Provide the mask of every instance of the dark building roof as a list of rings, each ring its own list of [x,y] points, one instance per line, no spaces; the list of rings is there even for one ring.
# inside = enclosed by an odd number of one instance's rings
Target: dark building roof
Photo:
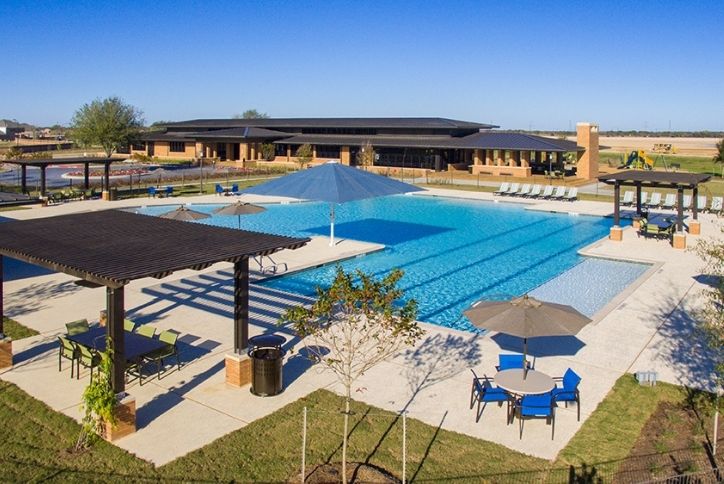
[[[291,134],[278,131],[250,126],[251,127],[244,127],[207,131],[194,133],[194,139],[267,139],[280,138],[292,136]]]
[[[236,262],[245,256],[270,254],[284,248],[299,248],[308,242],[309,238],[296,238],[230,229],[165,219],[115,210],[109,210],[20,221],[3,222],[0,232],[0,254],[62,272],[110,287],[119,287],[135,279],[150,277],[163,277],[175,271],[189,268],[202,269],[220,261]]]
[[[693,187],[710,179],[712,175],[697,173],[673,172],[667,172],[648,170],[625,170],[613,174],[603,175],[598,177],[599,181],[612,185],[618,182],[620,185],[634,185],[639,183],[643,186],[662,187]]]
[[[194,142],[195,138],[196,132],[171,132],[155,131],[152,131],[141,134],[140,138],[144,141],[183,141]]]
[[[297,135],[274,142],[278,144],[302,145],[300,144],[361,146],[369,142],[374,147],[398,147],[421,148],[456,149],[502,149],[559,152],[565,152],[582,150],[575,142],[519,133],[485,131],[462,137],[440,136],[418,136],[352,135]]]
[[[18,159],[4,160],[4,163],[7,163],[19,165],[36,166],[36,167],[52,165],[64,165],[90,163],[94,163],[119,162],[124,160],[121,158],[91,157],[70,157],[66,158],[55,158],[33,159]]]
[[[403,128],[412,129],[416,128],[459,129],[489,129],[499,127],[494,125],[471,122],[434,117],[392,117],[388,118],[277,118],[255,119],[199,119],[165,124],[166,127],[200,129],[219,129],[251,126],[265,128],[283,128],[287,127],[304,128]]]

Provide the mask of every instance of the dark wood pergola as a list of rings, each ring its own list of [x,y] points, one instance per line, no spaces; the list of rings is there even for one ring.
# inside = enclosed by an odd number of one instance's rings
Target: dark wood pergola
[[[110,165],[115,162],[124,161],[118,158],[96,157],[75,157],[73,158],[24,159],[17,159],[5,160],[4,163],[19,165],[21,168],[21,189],[22,193],[28,193],[27,186],[27,166],[36,167],[41,170],[40,177],[40,188],[41,196],[46,195],[46,170],[48,166],[55,165],[69,165],[84,164],[84,188],[89,190],[90,164],[104,164],[104,187],[109,187],[110,179]]]
[[[635,170],[627,170],[612,174],[599,176],[598,181],[614,186],[614,226],[619,228],[620,220],[620,186],[634,186],[636,190],[636,212],[639,217],[642,213],[641,200],[642,188],[662,188],[673,189],[677,191],[677,215],[676,228],[678,232],[683,232],[683,202],[684,190],[691,189],[693,202],[692,217],[695,222],[698,218],[698,209],[697,205],[698,185],[711,179],[710,175],[695,173],[670,172]]]
[[[149,277],[163,278],[178,270],[189,269],[202,270],[218,262],[230,262],[234,264],[234,352],[241,354],[248,343],[249,298],[249,257],[272,254],[282,249],[297,249],[309,242],[309,238],[296,238],[230,229],[165,219],[116,210],[108,210],[2,223],[0,233],[0,333],[3,333],[2,259],[6,256],[77,277],[85,281],[106,287],[107,333],[114,345],[112,384],[116,394],[125,390],[124,327],[124,286],[133,280]]]

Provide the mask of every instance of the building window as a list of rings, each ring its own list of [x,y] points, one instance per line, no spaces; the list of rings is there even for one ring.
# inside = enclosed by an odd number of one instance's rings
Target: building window
[[[177,142],[173,141],[171,142],[170,143],[170,152],[185,152],[185,143],[183,142]]]
[[[336,158],[336,159],[340,158],[340,146],[317,146],[317,152],[316,154],[317,158]]]
[[[145,151],[146,148],[145,143],[141,142],[139,143],[133,143],[132,146],[132,150],[135,151]]]

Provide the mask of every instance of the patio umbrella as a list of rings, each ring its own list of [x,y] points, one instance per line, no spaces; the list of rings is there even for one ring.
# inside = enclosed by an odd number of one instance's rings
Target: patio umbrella
[[[542,301],[525,295],[506,301],[482,301],[475,304],[464,313],[474,326],[523,338],[524,342],[524,360],[527,355],[527,340],[532,337],[555,336],[572,336],[576,334],[586,325],[592,321],[571,306]]]
[[[260,213],[266,211],[266,208],[246,202],[237,201],[236,203],[223,206],[214,210],[215,214],[227,216],[238,216],[238,227],[240,230],[240,224],[241,216],[244,215]]]
[[[412,192],[424,190],[415,186],[341,164],[335,161],[331,161],[315,167],[293,173],[245,190],[244,193],[275,196],[281,196],[307,200],[328,202],[330,206],[330,246],[334,246],[334,227],[335,217],[334,213],[335,205],[351,201]]]
[[[207,218],[211,216],[208,214],[196,211],[190,209],[185,206],[181,205],[180,207],[169,212],[166,212],[158,217],[169,219],[184,221],[192,221]]]

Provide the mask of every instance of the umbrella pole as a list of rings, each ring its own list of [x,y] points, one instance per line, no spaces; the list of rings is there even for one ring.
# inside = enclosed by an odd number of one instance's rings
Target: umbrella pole
[[[331,221],[330,228],[330,247],[334,247],[335,243],[334,242],[334,234],[335,214],[334,203],[330,203],[330,223]]]
[[[241,227],[240,221],[241,219],[241,215],[238,215],[238,228],[240,231]]]
[[[524,347],[523,351],[524,361],[524,380],[526,379],[528,370],[527,359],[527,338],[524,338]]]

